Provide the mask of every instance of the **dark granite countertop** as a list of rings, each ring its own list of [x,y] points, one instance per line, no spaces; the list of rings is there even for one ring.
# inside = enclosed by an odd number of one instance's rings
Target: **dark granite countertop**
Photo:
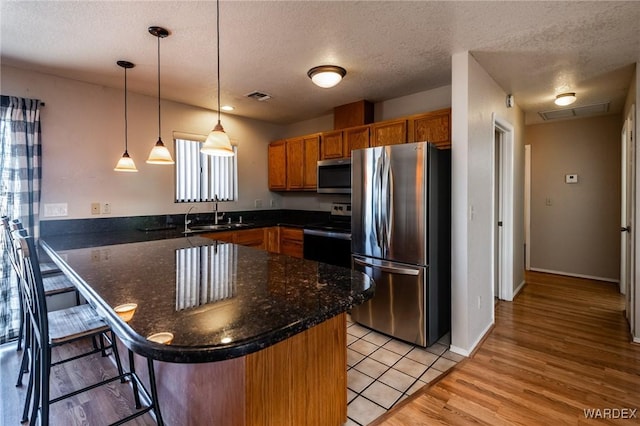
[[[352,270],[228,243],[221,243],[197,236],[162,239],[152,232],[152,240],[137,242],[119,241],[113,245],[90,245],[61,238],[43,238],[41,244],[47,252],[77,284],[83,294],[109,322],[127,347],[142,355],[162,361],[188,363],[216,361],[243,356],[274,344],[343,312],[373,296],[374,284],[366,275]],[[130,322],[126,323],[116,315],[112,308],[123,303],[137,303],[138,307]],[[169,346],[148,341],[146,337],[157,332],[170,332],[175,336]],[[85,248],[69,249],[74,244]],[[123,238],[114,234],[112,240]]]

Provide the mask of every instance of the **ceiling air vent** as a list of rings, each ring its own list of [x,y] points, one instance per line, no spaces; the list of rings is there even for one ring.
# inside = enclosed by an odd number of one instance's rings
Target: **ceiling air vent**
[[[272,98],[271,97],[271,96],[267,94],[261,92],[255,91],[252,92],[245,95],[245,96],[252,99],[259,101],[265,101]]]
[[[606,113],[609,111],[609,102],[595,104],[564,109],[553,110],[541,112],[539,114],[543,120],[550,120],[579,117],[584,117]]]

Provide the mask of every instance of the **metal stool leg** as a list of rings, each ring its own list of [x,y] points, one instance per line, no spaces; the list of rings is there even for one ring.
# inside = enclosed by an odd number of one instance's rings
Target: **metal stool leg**
[[[149,377],[151,389],[152,405],[154,406],[154,410],[156,417],[156,421],[159,426],[163,426],[164,424],[162,419],[157,391],[156,384],[155,374],[153,361],[151,358],[147,358],[147,361],[149,373]]]
[[[134,354],[131,350],[128,350],[129,366],[130,371],[132,375],[132,383],[134,395],[135,404],[136,410],[141,408],[138,385],[136,378]]]

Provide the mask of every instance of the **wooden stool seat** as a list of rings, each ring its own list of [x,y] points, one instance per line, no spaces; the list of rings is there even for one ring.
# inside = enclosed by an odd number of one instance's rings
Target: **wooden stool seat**
[[[52,346],[64,344],[83,337],[90,336],[109,331],[108,325],[101,319],[93,308],[89,304],[84,304],[48,313],[49,331],[49,341]]]

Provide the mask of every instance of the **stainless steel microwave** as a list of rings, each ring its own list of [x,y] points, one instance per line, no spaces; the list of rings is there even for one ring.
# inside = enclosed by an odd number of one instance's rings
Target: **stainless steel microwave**
[[[347,194],[351,193],[351,158],[340,159],[322,160],[317,162],[317,192],[320,193]]]

